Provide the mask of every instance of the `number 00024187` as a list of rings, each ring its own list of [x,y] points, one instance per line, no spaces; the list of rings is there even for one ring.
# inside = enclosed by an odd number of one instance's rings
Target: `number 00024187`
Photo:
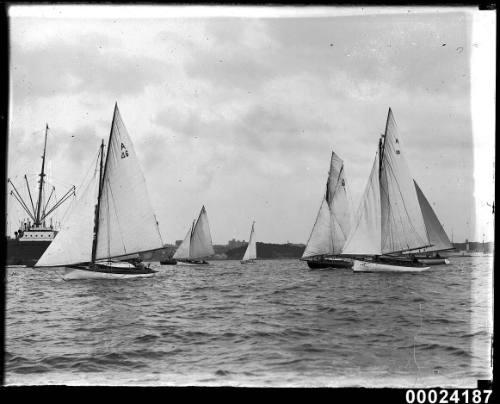
[[[477,404],[481,403],[488,404],[493,390],[465,389],[457,389],[453,390],[449,389],[442,389],[436,390],[432,389],[426,390],[421,389],[419,390],[410,390],[412,389],[406,391],[406,403],[411,404],[421,404],[425,403],[436,404]]]

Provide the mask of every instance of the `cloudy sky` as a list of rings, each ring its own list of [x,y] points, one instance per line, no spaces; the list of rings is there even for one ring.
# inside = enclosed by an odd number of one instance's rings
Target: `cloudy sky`
[[[491,227],[491,212],[483,193],[478,198],[477,145],[491,149],[492,138],[474,138],[471,99],[471,55],[483,45],[473,37],[475,11],[463,9],[429,11],[401,9],[363,10],[313,9],[289,9],[290,14],[280,16],[270,8],[253,14],[242,8],[231,8],[229,13],[215,7],[191,15],[183,9],[162,8],[142,13],[114,7],[104,12],[85,6],[85,12],[64,11],[52,6],[35,9],[30,7],[11,9],[9,176],[22,188],[22,176],[27,172],[34,185],[40,166],[45,122],[51,127],[48,150],[51,178],[60,196],[69,184],[79,185],[102,140],[108,137],[115,100],[131,136],[143,170],[165,243],[181,239],[204,203],[207,210],[215,243],[226,243],[230,238],[247,239],[252,220],[256,221],[257,239],[266,242],[307,242],[325,187],[331,149],[343,159],[355,208],[365,186],[390,105],[399,126],[411,172],[430,201],[448,233],[454,240],[477,239]],[[21,211],[9,197],[9,222],[14,232]],[[478,177],[492,179],[492,159]]]

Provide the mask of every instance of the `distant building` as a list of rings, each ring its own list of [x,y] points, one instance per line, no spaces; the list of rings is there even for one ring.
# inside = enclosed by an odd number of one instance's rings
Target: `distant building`
[[[229,240],[227,245],[229,249],[237,248],[248,244],[245,240],[235,240],[234,238],[231,240]]]

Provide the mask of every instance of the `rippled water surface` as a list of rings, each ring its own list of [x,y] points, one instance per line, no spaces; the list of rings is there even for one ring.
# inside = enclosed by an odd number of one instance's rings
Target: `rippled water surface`
[[[7,268],[7,287],[5,379],[6,384],[202,385],[260,386],[422,386],[426,385],[475,386],[477,379],[490,379],[491,301],[491,257],[475,258],[451,258],[451,265],[434,267],[425,273],[387,274],[354,273],[350,270],[308,270],[305,263],[295,260],[264,260],[252,265],[242,265],[237,261],[214,261],[207,267],[158,266],[156,277],[125,280],[93,280],[63,281],[60,270],[40,270],[29,268]]]

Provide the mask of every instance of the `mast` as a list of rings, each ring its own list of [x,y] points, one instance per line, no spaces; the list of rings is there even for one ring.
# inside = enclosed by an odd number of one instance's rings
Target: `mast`
[[[45,175],[44,170],[46,154],[47,137],[49,126],[48,128],[48,124],[46,124],[45,137],[44,146],[44,150],[42,158],[42,164],[41,173],[39,174],[40,178],[39,185],[39,193],[38,197],[36,215],[36,219],[34,225],[36,226],[40,225],[40,219],[42,200],[42,195]]]
[[[103,158],[104,140],[102,140],[101,149],[100,171],[99,180],[98,201],[97,199],[95,218],[95,224],[94,237],[92,251],[92,262],[95,262],[96,255],[97,249],[97,245],[99,225],[99,216],[101,199],[105,176],[109,158],[109,151],[112,139],[113,129],[116,115],[118,107],[117,106],[117,102],[115,102],[114,112],[113,115],[108,143],[108,152],[106,155],[106,160],[103,167]]]
[[[99,180],[98,195],[98,199],[97,203],[95,207],[94,220],[94,235],[93,239],[92,248],[91,262],[94,263],[95,261],[97,243],[97,239],[99,220],[99,203],[101,196],[102,191],[103,167],[104,142],[103,139],[100,148],[100,161]]]
[[[382,163],[384,158],[385,144],[385,138],[387,134],[388,124],[389,126],[389,120],[392,112],[390,106],[389,108],[386,123],[384,134],[382,134],[380,139],[379,142],[379,176],[381,176],[382,170]]]

